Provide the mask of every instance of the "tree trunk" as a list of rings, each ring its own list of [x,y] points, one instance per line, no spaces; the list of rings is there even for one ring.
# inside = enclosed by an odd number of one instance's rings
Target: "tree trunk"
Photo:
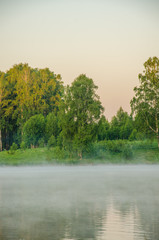
[[[81,150],[78,154],[78,155],[80,158],[81,161],[82,159],[82,152]]]

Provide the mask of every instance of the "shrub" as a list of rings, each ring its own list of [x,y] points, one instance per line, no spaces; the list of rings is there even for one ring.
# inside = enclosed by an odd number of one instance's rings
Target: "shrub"
[[[102,140],[104,141],[95,142],[95,143],[91,145],[90,153],[88,157],[92,157],[95,158],[93,157],[100,159],[102,159],[106,157],[107,153],[106,142],[108,141]]]
[[[127,142],[126,140],[110,140],[108,141],[107,142],[106,146],[107,150],[109,150],[111,152],[117,153],[121,153],[123,150]]]
[[[8,152],[10,154],[14,154],[15,152],[18,148],[17,144],[15,143],[13,143]]]
[[[142,141],[135,141],[132,143],[133,149],[157,149],[158,148],[157,143],[157,141],[152,141],[144,139],[146,140]]]
[[[126,159],[132,159],[133,158],[133,154],[132,147],[128,144],[126,145],[125,145],[122,151],[122,156]]]
[[[58,160],[65,159],[67,158],[67,152],[63,149],[62,149],[58,146],[57,146],[53,148],[53,153],[52,151],[53,155],[53,159],[54,158]]]
[[[20,147],[23,151],[24,150],[26,149],[26,145],[24,141],[22,141],[20,145]]]

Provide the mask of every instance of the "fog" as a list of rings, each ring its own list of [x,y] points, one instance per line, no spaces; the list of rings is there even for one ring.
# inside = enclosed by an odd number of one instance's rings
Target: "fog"
[[[133,239],[142,240],[148,239],[155,240],[159,239],[159,232],[158,228],[159,224],[159,166],[155,165],[122,165],[101,165],[99,166],[62,166],[18,167],[0,167],[0,239],[5,240],[42,240],[61,239],[65,240],[78,239],[103,239],[116,240],[125,239],[129,240]]]

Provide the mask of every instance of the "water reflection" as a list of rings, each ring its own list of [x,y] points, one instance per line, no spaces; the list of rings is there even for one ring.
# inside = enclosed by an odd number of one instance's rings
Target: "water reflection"
[[[154,240],[159,239],[159,232],[158,228],[159,224],[159,166],[84,166],[82,167],[36,167],[0,168],[0,239],[5,240],[53,240],[70,240],[91,239],[98,240],[102,239],[115,240],[125,239],[128,240],[144,240],[149,239]]]
[[[113,205],[110,205],[109,209],[107,213],[105,221],[103,225],[103,230],[101,234],[99,235],[98,239],[116,239],[120,240],[127,239],[131,240],[138,239],[145,239],[143,230],[141,228],[141,224],[140,222],[137,208],[129,209],[129,211],[123,216],[120,211],[116,210]]]

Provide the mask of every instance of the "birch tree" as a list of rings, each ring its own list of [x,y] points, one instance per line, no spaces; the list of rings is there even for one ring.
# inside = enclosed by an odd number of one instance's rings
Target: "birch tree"
[[[139,74],[139,79],[140,83],[139,87],[135,87],[134,89],[135,95],[131,101],[131,105],[132,113],[136,115],[141,115],[149,129],[155,134],[158,142],[158,149],[159,147],[159,59],[156,57],[152,57],[154,58],[149,58],[144,64],[144,70],[142,74]]]
[[[62,101],[60,112],[60,123],[62,130],[62,134],[65,142],[69,143],[69,146],[73,145],[77,152],[81,160],[82,154],[89,144],[95,139],[96,133],[96,125],[100,119],[102,113],[104,109],[103,108],[98,95],[95,93],[98,87],[94,84],[93,80],[89,78],[86,75],[82,74],[75,79],[71,86],[67,86],[64,96],[63,103]]]

